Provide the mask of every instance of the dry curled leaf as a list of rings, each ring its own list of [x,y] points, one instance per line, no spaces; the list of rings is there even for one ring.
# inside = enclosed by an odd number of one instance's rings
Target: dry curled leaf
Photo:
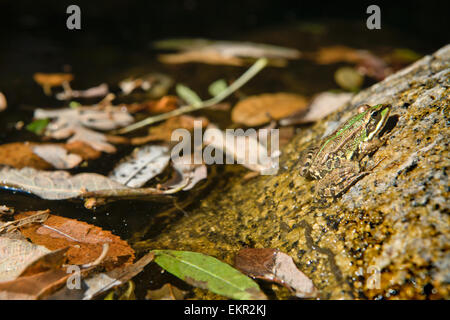
[[[232,109],[232,118],[233,122],[250,126],[258,126],[269,122],[272,120],[277,120],[288,116],[296,112],[306,111],[307,107],[307,99],[304,97],[296,94],[284,93],[278,93],[274,94],[264,94],[256,96],[252,96],[241,101]]]
[[[103,246],[106,242],[109,246],[106,256],[101,263],[109,270],[124,264],[130,264],[134,259],[134,251],[128,244],[117,236],[113,235],[110,231],[105,231],[98,227],[79,221],[54,215],[50,215],[43,225],[34,225],[26,226],[21,228],[21,233],[29,239],[35,244],[44,246],[48,249],[53,250],[69,247],[67,254],[68,263],[79,265],[88,264],[93,262],[103,253]],[[18,214],[17,218],[23,218],[33,213],[29,212]]]
[[[315,288],[313,283],[306,275],[299,271],[290,256],[276,249],[265,248],[261,249],[257,248],[246,248],[239,251],[235,259],[235,267],[251,277],[260,278],[269,281],[273,281],[281,284],[287,287],[293,291],[297,297],[304,298],[315,297],[317,294],[317,289]]]
[[[101,97],[105,96],[109,93],[109,89],[107,83],[103,83],[99,85],[85,90],[72,90],[69,84],[65,85],[63,85],[64,91],[56,94],[56,99],[61,100],[68,100],[76,98],[90,98]]]
[[[127,125],[133,122],[133,118],[125,109],[118,107],[102,107],[79,107],[75,109],[70,108],[66,109],[50,110],[36,109],[34,116],[36,119],[55,118],[46,128],[45,135],[57,139],[63,139],[71,137],[68,142],[80,141],[90,145],[94,149],[111,153],[115,152],[116,148],[108,142],[112,139],[103,133],[91,130],[91,129],[104,130],[110,130],[119,128]]]

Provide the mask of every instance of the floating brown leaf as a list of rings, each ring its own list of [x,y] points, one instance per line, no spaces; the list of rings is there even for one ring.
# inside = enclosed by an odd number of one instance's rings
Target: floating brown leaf
[[[57,86],[61,86],[64,82],[68,82],[72,81],[74,77],[73,76],[72,74],[64,73],[53,73],[49,74],[45,73],[36,73],[33,75],[33,79],[41,86],[42,86],[46,95],[51,95],[51,88]]]
[[[140,103],[135,103],[126,105],[128,112],[133,113],[145,111],[145,112],[156,113],[163,113],[171,111],[178,108],[178,98],[175,96],[165,96],[160,99],[156,100],[150,100]]]
[[[239,251],[235,259],[235,266],[244,273],[252,277],[259,278],[269,281],[273,281],[281,284],[287,287],[293,291],[297,297],[304,298],[315,297],[317,294],[317,289],[315,288],[313,283],[308,277],[298,270],[292,258],[286,254],[276,249],[264,248],[265,249],[253,248],[246,248]]]
[[[65,144],[43,144],[27,142],[18,142],[0,145],[0,164],[10,166],[19,169],[26,167],[31,167],[36,169],[45,170],[53,168],[54,166],[33,152],[34,148],[43,146],[60,148],[63,153],[65,149],[70,154],[74,154],[78,156],[83,160],[89,160],[98,158],[102,154],[85,143],[78,141]],[[44,159],[45,158],[50,155],[43,154]]]
[[[15,142],[17,143],[12,143],[0,145],[0,164],[9,166],[20,169],[26,167],[32,167],[37,169],[44,170],[51,169],[52,165],[41,158],[38,155],[34,154],[31,147],[35,144],[24,142],[26,143],[19,142]]]
[[[208,119],[204,117],[198,117],[198,118],[187,115],[181,115],[169,119],[161,124],[149,128],[149,135],[142,137],[136,137],[131,139],[131,143],[137,145],[147,143],[153,141],[164,141],[171,142],[172,133],[174,130],[181,129],[185,129],[191,132],[194,130],[194,121],[201,121],[201,126],[206,127],[209,123]]]
[[[287,93],[277,93],[275,94],[264,94],[247,98],[239,102],[232,110],[232,120],[236,123],[243,124],[249,126],[258,126],[269,122],[272,120],[277,120],[289,116],[295,112],[306,111],[307,107],[307,99],[304,97],[299,95]]]
[[[329,47],[324,47],[320,48],[318,52],[314,56],[317,63],[322,64],[331,64],[341,62],[358,63],[360,60],[360,56],[359,52],[355,49],[349,47],[343,46],[333,46]]]
[[[103,252],[103,244],[108,243],[109,249],[102,263],[109,271],[123,264],[130,264],[134,259],[134,251],[128,244],[117,236],[113,235],[110,231],[105,231],[98,227],[76,220],[53,215],[50,215],[43,225],[32,225],[21,228],[21,233],[35,244],[42,245],[51,250],[55,250],[68,247],[67,256],[69,264],[83,265],[94,262]],[[22,218],[32,214],[29,212],[18,214],[18,218]]]

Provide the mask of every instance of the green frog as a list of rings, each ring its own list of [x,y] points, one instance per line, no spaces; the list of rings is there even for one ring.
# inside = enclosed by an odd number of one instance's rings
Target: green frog
[[[366,170],[365,166],[361,166],[361,160],[366,156],[370,156],[387,140],[378,137],[380,132],[384,127],[388,118],[391,109],[390,105],[379,104],[374,106],[362,105],[358,107],[358,114],[347,121],[331,134],[325,138],[316,146],[309,149],[302,160],[301,175],[307,178],[319,180],[315,189],[316,198],[321,199],[328,197],[336,198],[340,196],[363,177],[371,172],[379,163],[375,164],[372,168]]]

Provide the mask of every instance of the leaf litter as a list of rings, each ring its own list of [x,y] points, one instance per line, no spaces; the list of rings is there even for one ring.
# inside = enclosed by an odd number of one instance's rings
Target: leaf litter
[[[116,148],[108,142],[119,140],[103,133],[92,130],[93,129],[107,131],[126,126],[134,121],[133,117],[123,108],[110,106],[106,107],[98,106],[92,107],[82,107],[53,110],[35,109],[34,118],[39,119],[44,119],[53,118],[54,120],[48,124],[45,130],[45,135],[57,139],[62,139],[69,138],[68,142],[82,141],[97,150],[112,153],[116,151]]]

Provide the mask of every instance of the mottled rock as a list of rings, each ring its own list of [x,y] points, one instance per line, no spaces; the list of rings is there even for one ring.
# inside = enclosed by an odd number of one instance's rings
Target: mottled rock
[[[314,126],[302,128],[291,142],[283,150],[280,172],[273,176],[262,176],[244,183],[240,173],[231,173],[231,180],[218,181],[205,198],[176,224],[171,226],[155,239],[136,243],[138,249],[167,248],[202,252],[231,263],[237,251],[243,247],[278,248],[292,256],[297,265],[314,283],[324,299],[398,299],[449,298],[450,267],[449,180],[449,108],[450,44],[428,56],[356,95],[349,103]],[[300,165],[298,161],[300,153],[356,112],[357,106],[363,104],[391,103],[393,107],[385,134],[390,134],[388,142],[374,154],[369,164],[384,158],[371,174],[363,178],[336,201],[326,204],[313,203],[313,191],[316,181],[306,180],[298,175]],[[277,298],[286,298],[287,292],[283,289],[276,289]]]

